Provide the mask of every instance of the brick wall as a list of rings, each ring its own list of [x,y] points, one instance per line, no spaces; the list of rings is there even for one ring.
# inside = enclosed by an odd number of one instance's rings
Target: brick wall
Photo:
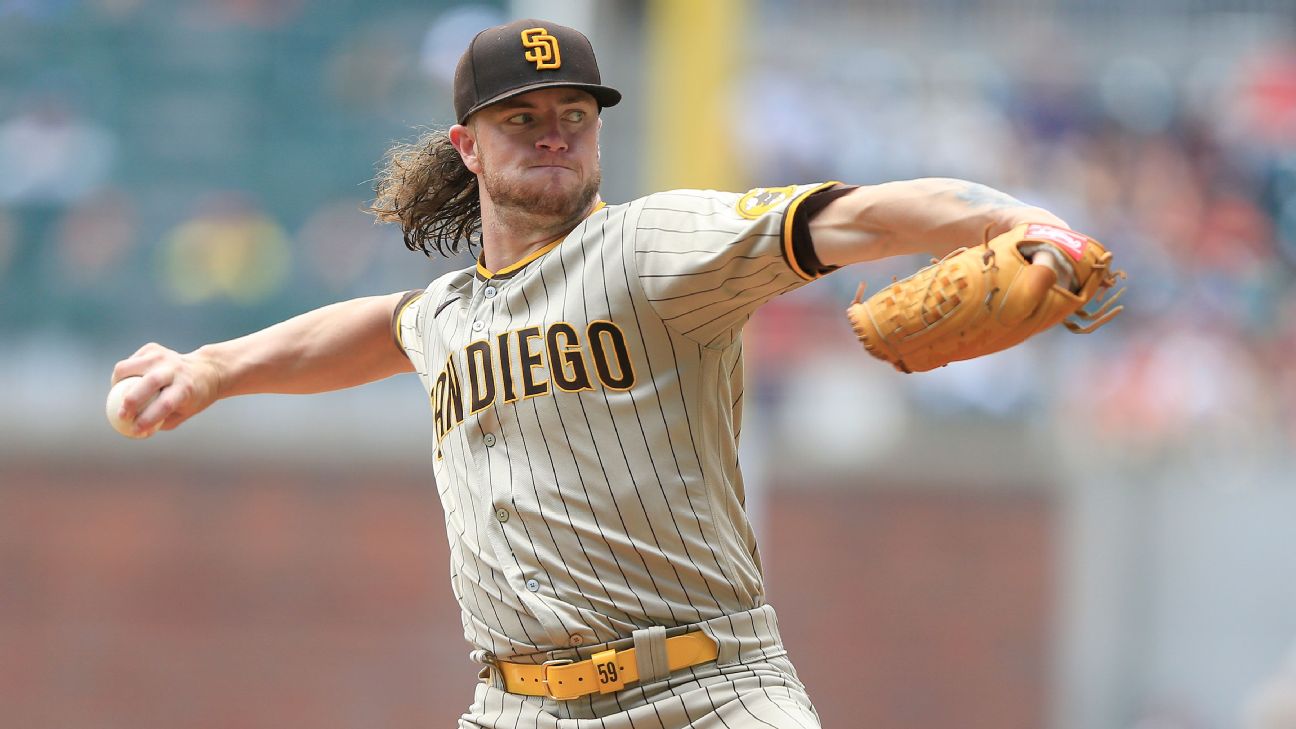
[[[925,491],[784,493],[770,508],[771,531],[766,548],[771,601],[779,611],[784,638],[827,727],[865,727],[883,729],[1039,729],[1046,725],[1050,667],[1048,651],[1054,561],[1049,504],[1040,495],[948,493]]]
[[[4,729],[359,728],[450,727],[471,697],[473,674],[450,589],[441,514],[429,476],[404,470],[324,473],[248,468],[73,466],[0,465],[0,726]],[[1037,729],[1044,724],[1051,559],[1050,508],[1040,496],[883,492],[777,492],[768,509],[772,523],[764,550],[771,591],[793,657],[828,727]]]

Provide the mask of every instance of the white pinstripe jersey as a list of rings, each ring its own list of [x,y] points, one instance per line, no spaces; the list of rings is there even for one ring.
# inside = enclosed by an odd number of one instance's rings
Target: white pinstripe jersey
[[[685,190],[657,193],[625,204],[600,207],[569,234],[514,265],[493,274],[480,266],[444,275],[395,313],[395,331],[430,396],[435,426],[434,474],[444,509],[451,554],[451,577],[469,642],[505,659],[626,638],[635,628],[689,624],[755,608],[764,600],[759,554],[743,508],[744,492],[737,459],[743,389],[741,329],[757,305],[815,278],[799,268],[792,250],[792,212],[810,194],[834,183],[731,193]]]

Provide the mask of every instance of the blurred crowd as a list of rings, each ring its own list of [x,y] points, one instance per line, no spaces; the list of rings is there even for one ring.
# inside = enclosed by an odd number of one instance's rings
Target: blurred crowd
[[[422,286],[450,263],[418,264],[393,228],[377,226],[365,211],[378,161],[391,142],[411,137],[419,125],[443,123],[449,110],[445,60],[432,52],[501,17],[500,5],[396,0],[377,13],[363,2],[308,3],[301,0],[193,0],[177,3],[148,0],[93,0],[85,2],[0,2],[0,165],[0,335],[14,348],[55,339],[118,356],[151,339],[184,349],[210,339],[231,337],[340,298]]]
[[[733,94],[734,142],[742,147],[751,186],[833,179],[862,183],[929,175],[975,179],[1052,210],[1108,245],[1129,277],[1125,313],[1108,327],[1083,339],[1052,331],[1028,347],[912,380],[899,397],[927,412],[1015,417],[1045,414],[1149,451],[1189,436],[1282,447],[1296,432],[1296,299],[1296,43],[1256,19],[1206,52],[1192,42],[1209,16],[1144,46],[1114,38],[1095,43],[1041,24],[1015,43],[955,42],[877,30],[861,45],[858,32],[825,31],[824,18],[764,3],[765,22],[750,36]],[[375,166],[388,143],[448,117],[446,79],[466,35],[502,16],[498,4],[393,2],[379,15],[359,2],[73,0],[0,3],[0,47],[9,63],[0,97],[0,337],[9,342],[62,336],[115,355],[153,338],[182,347],[240,333],[338,298],[415,287],[460,261],[417,263],[391,228],[377,228],[363,212]],[[842,272],[772,304],[758,316],[753,334],[760,390],[776,405],[809,360],[826,369],[853,345],[839,313],[863,277],[874,288],[924,262],[905,259]],[[882,386],[870,395],[879,414],[897,395]],[[607,170],[623,186],[634,170]]]
[[[789,57],[785,49],[803,47],[785,37],[764,38],[738,97],[743,145],[755,161],[757,178],[777,180],[836,179],[865,183],[920,176],[960,177],[993,185],[1027,202],[1046,207],[1107,245],[1128,275],[1124,314],[1106,328],[1083,338],[1056,329],[1017,350],[913,379],[908,395],[928,411],[1016,417],[1040,412],[1065,429],[1085,428],[1097,437],[1153,459],[1167,446],[1204,440],[1238,453],[1255,448],[1290,452],[1296,433],[1296,343],[1296,39],[1260,16],[1229,31],[1223,15],[1208,15],[1139,45],[1140,29],[1112,29],[1110,39],[1046,24],[1003,32],[1017,42],[968,44],[975,28],[953,43],[908,34],[903,27],[881,47],[850,48],[851,36],[818,38],[811,55]],[[822,313],[841,311],[862,278],[875,289],[927,261],[898,261],[832,275],[829,281],[775,303],[764,328],[772,366],[793,373],[803,350],[850,346],[838,332],[825,332]],[[1206,52],[1194,39],[1214,27],[1218,46]],[[838,53],[825,53],[825,43],[837,43]]]

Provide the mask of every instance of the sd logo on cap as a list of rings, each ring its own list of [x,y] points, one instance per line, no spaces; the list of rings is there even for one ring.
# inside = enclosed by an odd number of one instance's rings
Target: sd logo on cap
[[[465,123],[470,115],[484,107],[535,89],[554,87],[576,87],[591,93],[601,108],[615,106],[622,98],[620,92],[603,84],[592,45],[585,35],[572,28],[534,19],[525,19],[483,30],[473,39],[458,63],[454,83],[454,105],[458,123]]]
[[[525,54],[526,60],[535,63],[537,70],[556,69],[561,67],[561,56],[557,38],[549,33],[545,28],[530,28],[522,31],[521,35],[523,46],[529,49]]]

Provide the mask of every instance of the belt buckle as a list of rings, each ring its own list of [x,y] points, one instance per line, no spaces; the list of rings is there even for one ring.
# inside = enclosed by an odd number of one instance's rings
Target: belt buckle
[[[579,697],[581,693],[574,693],[570,695],[558,695],[554,690],[549,680],[549,671],[550,667],[569,665],[574,662],[570,659],[553,659],[545,661],[542,665],[542,672],[541,683],[544,687],[547,697],[559,700],[567,700]]]

